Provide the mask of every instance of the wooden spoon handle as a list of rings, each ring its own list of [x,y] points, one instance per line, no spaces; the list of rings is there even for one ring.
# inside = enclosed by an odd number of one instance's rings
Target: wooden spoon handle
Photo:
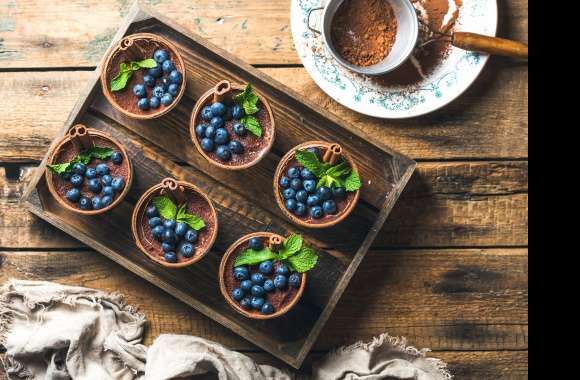
[[[464,50],[482,52],[496,55],[520,58],[528,59],[529,55],[529,48],[527,44],[510,40],[486,36],[473,33],[458,32],[453,35],[453,45]]]

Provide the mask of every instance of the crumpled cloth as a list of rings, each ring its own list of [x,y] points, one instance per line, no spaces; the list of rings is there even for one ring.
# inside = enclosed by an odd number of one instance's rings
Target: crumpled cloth
[[[59,285],[53,283],[11,280],[0,289],[0,349],[6,351],[2,363],[9,377],[37,380],[134,380],[166,380],[178,378],[192,378],[214,374],[221,380],[291,380],[291,375],[273,367],[257,364],[247,356],[232,351],[219,344],[198,337],[169,335],[161,335],[149,348],[141,344],[147,319],[124,301],[122,296],[85,288]],[[337,350],[318,363],[313,365],[312,378],[323,380],[371,380],[386,379],[419,380],[444,380],[452,378],[444,363],[437,359],[425,357],[428,351],[407,347],[404,339],[393,338],[385,334],[366,344],[360,343]]]

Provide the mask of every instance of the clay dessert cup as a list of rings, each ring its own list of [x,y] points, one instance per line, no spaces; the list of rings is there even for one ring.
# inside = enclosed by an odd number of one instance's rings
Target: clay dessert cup
[[[133,179],[133,168],[128,154],[125,148],[108,134],[79,124],[72,127],[64,138],[54,148],[48,159],[45,173],[48,189],[59,205],[67,210],[80,215],[91,216],[103,214],[111,210],[121,203],[128,193],[131,187]],[[86,164],[86,168],[94,169],[100,164],[106,164],[110,171],[110,176],[114,178],[121,177],[124,181],[124,188],[113,195],[113,200],[110,205],[98,209],[82,210],[78,202],[73,202],[66,198],[66,193],[74,188],[70,180],[61,175],[52,172],[47,166],[69,162],[82,153],[94,147],[109,148],[121,154],[122,160],[120,164],[113,164],[110,159],[104,160],[93,158],[90,163]],[[83,184],[79,189],[82,196],[91,199],[101,193],[96,194],[89,190],[87,179],[83,177]],[[100,182],[103,189],[106,185]],[[99,181],[103,181],[99,175]]]
[[[141,120],[151,120],[165,115],[175,108],[182,98],[185,92],[186,82],[186,67],[183,59],[174,45],[165,39],[156,35],[147,33],[139,33],[125,37],[109,50],[103,64],[100,79],[103,93],[112,106],[118,111],[130,118]],[[137,104],[139,99],[133,94],[133,86],[144,83],[144,78],[148,73],[147,69],[136,70],[124,89],[118,92],[112,92],[110,85],[111,81],[119,72],[121,63],[126,63],[153,58],[154,52],[160,49],[169,52],[169,59],[173,61],[175,69],[179,71],[182,77],[180,87],[177,95],[173,96],[173,102],[167,106],[161,104],[158,109],[141,110]],[[152,89],[146,86],[147,96],[151,97]],[[160,82],[156,80],[156,85]]]
[[[200,261],[211,249],[218,235],[218,222],[216,210],[208,196],[193,184],[166,177],[160,184],[154,186],[144,193],[138,202],[133,212],[131,226],[134,239],[141,252],[155,262],[167,268],[178,269],[192,265]],[[173,263],[165,261],[162,243],[153,236],[152,228],[149,224],[150,218],[146,215],[147,209],[153,206],[153,199],[162,196],[168,197],[178,208],[182,205],[186,205],[185,209],[188,213],[201,217],[205,223],[205,228],[196,232],[195,242],[191,243],[193,251],[188,259],[181,253],[179,244],[174,243],[177,262]],[[180,243],[188,243],[185,239]]]
[[[310,207],[306,207],[305,215],[299,217],[294,213],[289,211],[286,206],[286,200],[283,195],[284,189],[281,184],[282,177],[287,176],[288,170],[293,167],[297,167],[301,170],[303,167],[297,160],[295,156],[297,150],[307,150],[315,147],[320,153],[319,158],[320,162],[329,163],[332,165],[345,161],[355,173],[359,173],[357,165],[350,155],[339,144],[320,141],[310,141],[297,146],[290,150],[281,160],[276,170],[274,178],[274,190],[277,203],[279,207],[287,218],[294,223],[303,227],[317,229],[329,228],[338,224],[345,220],[351,213],[354,209],[360,198],[360,190],[353,192],[347,192],[345,198],[341,199],[332,199],[336,202],[337,210],[335,214],[325,214],[321,219],[316,219],[311,216],[309,212]]]
[[[233,126],[240,121],[235,119],[225,120],[225,128],[228,133],[230,141],[239,141],[243,146],[244,152],[240,154],[232,153],[230,161],[223,161],[218,158],[217,151],[218,144],[216,144],[213,151],[207,152],[202,148],[201,137],[196,134],[196,127],[200,125],[210,126],[209,122],[203,120],[202,115],[203,109],[217,102],[223,103],[229,110],[235,104],[233,97],[243,92],[246,87],[226,81],[222,81],[202,96],[196,104],[190,122],[190,130],[193,143],[201,155],[213,165],[226,170],[244,170],[257,164],[268,154],[272,147],[275,139],[275,121],[269,101],[254,89],[254,93],[259,97],[258,107],[260,111],[254,115],[261,123],[263,132],[262,137],[259,138],[248,131],[246,135],[242,137],[235,135]]]
[[[220,289],[223,296],[229,305],[240,314],[248,318],[258,320],[268,320],[278,318],[289,312],[300,300],[304,292],[307,279],[307,274],[302,272],[300,286],[301,287],[295,288],[289,286],[284,292],[277,289],[273,292],[265,295],[266,302],[271,302],[275,308],[274,314],[263,314],[259,311],[255,310],[247,310],[241,307],[239,303],[234,300],[231,295],[234,289],[239,287],[238,281],[233,274],[234,264],[236,259],[245,249],[249,248],[249,241],[253,238],[258,238],[263,239],[264,244],[273,249],[283,243],[284,239],[282,236],[273,233],[265,232],[260,232],[247,235],[235,242],[225,253],[220,264],[219,275]],[[258,265],[249,267],[251,272],[257,272]],[[274,273],[280,264],[275,262],[274,267]]]

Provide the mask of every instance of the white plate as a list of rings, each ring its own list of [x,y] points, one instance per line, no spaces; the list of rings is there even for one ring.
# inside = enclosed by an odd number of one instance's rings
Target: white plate
[[[324,0],[292,0],[291,19],[295,46],[304,66],[313,79],[324,92],[341,104],[357,112],[374,117],[386,119],[402,119],[416,117],[433,112],[449,104],[465,92],[479,76],[489,59],[488,55],[469,52],[454,48],[441,64],[422,82],[410,91],[382,86],[370,82],[364,77],[346,70],[334,59],[324,45],[322,37],[311,32],[308,28],[308,12],[313,8],[320,7]],[[497,0],[464,0],[458,31],[467,31],[492,36],[496,36],[498,23],[498,11]]]

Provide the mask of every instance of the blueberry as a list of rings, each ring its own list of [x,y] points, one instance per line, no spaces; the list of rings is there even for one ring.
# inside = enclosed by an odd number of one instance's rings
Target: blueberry
[[[173,97],[171,94],[167,93],[161,98],[161,104],[165,106],[170,106],[173,102]]]
[[[162,64],[162,69],[164,73],[168,74],[175,70],[175,66],[173,62],[171,60],[167,59]]]
[[[175,84],[177,85],[181,84],[183,77],[182,79],[182,74],[177,70],[173,70],[169,75],[169,79],[171,84]]]
[[[289,277],[288,282],[290,286],[295,288],[299,288],[301,283],[301,277],[298,273],[294,273]]]
[[[149,219],[157,217],[159,217],[159,213],[156,207],[155,206],[151,206],[146,209],[145,214]]]
[[[72,173],[71,172],[67,172],[61,175],[64,181],[65,181],[69,182],[72,176]]]
[[[258,285],[254,285],[251,290],[251,294],[256,297],[260,297],[264,296],[265,292],[264,288],[262,286]]]
[[[176,221],[172,220],[165,220],[163,223],[164,227],[167,229],[175,230],[175,229],[177,225]]]
[[[210,121],[213,117],[214,116],[210,106],[207,106],[203,108],[201,114],[202,119],[207,120],[205,121]]]
[[[337,206],[334,200],[328,200],[323,203],[323,211],[327,214],[331,215],[336,213],[337,211]]]
[[[147,97],[147,93],[146,88],[144,84],[136,84],[133,89],[133,93],[136,97],[141,98],[145,98]]]
[[[253,282],[250,280],[243,280],[240,284],[240,285],[243,290],[248,292],[251,291],[252,285],[253,287]]]
[[[222,116],[224,115],[226,111],[226,107],[223,103],[219,102],[215,102],[217,103],[212,104],[211,108],[213,116]]]
[[[243,309],[250,310],[252,307],[252,303],[250,298],[245,298],[240,301],[240,305]]]
[[[224,145],[221,145],[217,147],[216,152],[217,157],[222,161],[228,161],[230,160],[232,155],[231,152],[228,148],[228,147]]]
[[[167,94],[167,92],[169,87],[171,83],[171,82],[168,77],[163,77],[158,80],[158,85],[164,89]]]
[[[243,137],[247,135],[247,131],[245,127],[242,123],[237,123],[233,125],[233,130],[235,134],[241,137]]]
[[[295,197],[297,201],[305,204],[308,198],[308,193],[304,190],[300,190],[296,192],[296,197]]]
[[[178,84],[172,83],[168,88],[168,93],[172,95],[173,97],[177,97],[177,96],[179,92],[180,87]]]
[[[206,126],[203,124],[199,124],[195,129],[196,136],[200,138],[204,137],[205,136]]]
[[[117,151],[115,151],[111,156],[111,161],[116,165],[120,165],[123,161],[124,158],[122,153]]]
[[[151,88],[155,87],[156,82],[156,78],[154,76],[147,74],[149,75],[145,75],[143,79],[144,83],[147,87]]]
[[[294,199],[287,199],[285,202],[285,206],[288,211],[293,212],[297,209],[297,206],[298,202]]]
[[[94,210],[98,210],[102,208],[102,201],[100,197],[99,197],[96,196],[91,199],[92,207]]]
[[[177,237],[172,229],[168,229],[166,228],[163,234],[163,240],[165,243],[174,244],[177,242]]]
[[[271,261],[263,261],[259,266],[259,270],[262,274],[267,275],[271,275],[273,272],[273,262]]]
[[[165,88],[161,86],[156,86],[153,90],[152,92],[153,96],[158,98],[161,99],[165,94]]]
[[[322,161],[323,158],[320,149],[313,147],[312,148],[308,148],[307,151],[308,151],[315,154],[319,160],[320,161]]]
[[[162,248],[163,252],[167,253],[168,252],[174,252],[175,250],[175,245],[173,244],[164,242],[163,244],[162,242]]]
[[[101,177],[101,181],[104,186],[109,186],[113,183],[112,182],[113,179],[111,175],[105,175]]]
[[[244,298],[245,295],[243,290],[239,288],[232,290],[231,296],[234,300],[239,302],[240,301]]]
[[[86,172],[85,173],[85,178],[91,180],[89,179],[94,179],[96,178],[98,174],[96,170],[97,169],[91,168],[87,168]]]
[[[175,231],[176,235],[180,238],[183,238],[187,232],[189,227],[188,226],[186,223],[181,222],[177,224],[177,226],[175,227]]]
[[[294,213],[295,215],[300,217],[305,215],[307,210],[307,206],[302,202],[298,202],[295,211],[294,209]]]
[[[296,167],[291,167],[293,168],[289,168],[287,173],[289,178],[293,179],[294,178],[299,178],[300,176],[300,169]]]
[[[303,185],[302,180],[301,180],[298,178],[293,178],[291,181],[291,188],[292,188],[297,191],[302,189],[303,187]]]
[[[201,145],[202,149],[206,152],[213,152],[215,148],[215,145],[213,140],[209,138],[203,138],[201,141]]]
[[[102,186],[100,180],[96,178],[89,180],[88,185],[89,190],[94,193],[97,194],[101,192],[102,188]]]
[[[110,168],[105,163],[101,163],[96,166],[96,171],[98,175],[102,177],[102,176],[107,175],[110,173]]]
[[[230,141],[230,144],[229,142],[228,147],[232,153],[237,154],[243,154],[244,152],[244,148],[242,144],[238,141]]]
[[[213,140],[215,136],[216,132],[216,128],[210,126],[206,128],[205,137],[206,137]]]
[[[276,269],[276,273],[280,275],[287,276],[290,274],[290,270],[288,266],[286,264],[282,264]]]
[[[104,196],[108,196],[112,197],[116,194],[115,193],[114,189],[110,186],[104,186],[102,191],[102,195]]]
[[[186,233],[184,237],[185,241],[190,242],[188,243],[193,243],[197,242],[198,238],[198,234],[195,230],[191,229],[189,229]]]
[[[260,297],[252,297],[251,301],[251,305],[253,309],[257,310],[261,310],[261,309],[265,303],[265,299]]]
[[[137,104],[138,108],[143,111],[146,111],[150,109],[150,102],[147,98],[143,98],[139,100]]]
[[[334,187],[332,190],[334,198],[338,200],[340,200],[345,199],[347,195],[346,193],[346,189],[343,187]]]
[[[220,116],[216,116],[211,119],[210,124],[212,127],[216,129],[221,128],[224,126],[224,120]]]
[[[233,119],[239,120],[243,118],[246,115],[242,106],[238,104],[235,104],[231,109],[232,111],[232,115]]]
[[[169,59],[169,54],[166,50],[160,49],[159,49],[155,51],[153,56],[155,60],[158,64],[162,64],[164,62]]]
[[[310,216],[315,219],[320,219],[324,216],[324,212],[322,207],[320,206],[315,206],[310,209]]]
[[[160,98],[154,96],[150,98],[149,102],[152,109],[156,109],[160,108],[161,104],[161,102]]]
[[[250,276],[248,267],[242,266],[234,268],[233,272],[234,278],[239,281],[244,281],[248,280]]]
[[[84,175],[87,169],[86,165],[82,163],[78,163],[74,164],[72,169],[75,174]]]
[[[214,142],[218,145],[224,145],[228,143],[229,141],[229,136],[228,131],[224,128],[220,128],[216,130],[216,134],[214,140]]]
[[[258,251],[262,250],[264,248],[264,244],[263,239],[256,237],[249,239],[249,248],[253,250]]]
[[[225,121],[228,121],[232,120],[232,112],[231,108],[227,107],[226,106],[226,111],[222,117]]]
[[[125,186],[125,182],[123,178],[121,177],[115,177],[112,182],[111,185],[115,191],[115,192],[119,192],[123,190]]]
[[[183,257],[188,258],[188,259],[193,257],[194,253],[194,249],[192,244],[188,243],[185,243],[181,245],[180,251],[183,256]]]
[[[283,196],[286,200],[291,199],[295,199],[296,195],[296,191],[294,189],[290,188],[283,190]]]
[[[154,228],[158,226],[162,226],[162,221],[160,217],[153,217],[149,219],[148,223],[151,228]]]
[[[287,277],[281,274],[278,274],[274,279],[274,283],[276,288],[282,290],[286,288],[288,282]]]
[[[167,252],[169,253],[165,253],[164,258],[166,261],[166,262],[174,264],[178,262],[178,258],[176,253],[174,252]]]
[[[305,168],[301,171],[301,175],[302,179],[306,180],[311,179],[311,180],[315,179],[315,177],[313,173],[309,170]]]
[[[261,309],[261,313],[264,315],[270,315],[274,313],[275,311],[275,310],[274,306],[270,303],[265,303],[262,307]]]
[[[155,239],[160,240],[161,240],[165,231],[165,229],[162,225],[158,225],[152,229],[152,234]]]
[[[253,273],[251,276],[251,281],[252,281],[254,285],[258,285],[261,286],[263,285],[265,281],[265,277],[260,273]]]
[[[307,200],[307,206],[310,207],[316,206],[320,204],[321,202],[321,201],[318,195],[310,195]]]
[[[317,184],[315,180],[310,180],[304,180],[303,185],[304,188],[308,193],[313,194],[317,191]]]
[[[92,203],[90,199],[86,197],[82,197],[79,201],[79,205],[81,210],[86,211],[88,211],[92,209]]]
[[[290,187],[290,184],[291,182],[289,178],[285,176],[283,176],[280,180],[280,185],[282,188],[286,188]]]
[[[75,188],[73,188],[66,193],[66,197],[69,201],[77,203],[81,198],[81,193],[79,189]]]
[[[101,200],[102,206],[104,208],[109,207],[113,202],[113,197],[108,195],[104,195]]]
[[[74,174],[71,178],[71,180],[70,181],[73,186],[79,188],[83,186],[84,182],[84,177],[78,174]]]
[[[156,78],[158,78],[162,76],[163,74],[162,68],[160,64],[156,66],[158,67],[149,69],[148,72],[148,74]]]
[[[265,291],[269,293],[274,291],[276,289],[274,284],[273,280],[269,279],[267,280],[266,280],[263,287]]]
[[[326,201],[332,198],[332,191],[329,187],[325,186],[323,186],[319,188],[317,192],[318,195],[322,201]]]

